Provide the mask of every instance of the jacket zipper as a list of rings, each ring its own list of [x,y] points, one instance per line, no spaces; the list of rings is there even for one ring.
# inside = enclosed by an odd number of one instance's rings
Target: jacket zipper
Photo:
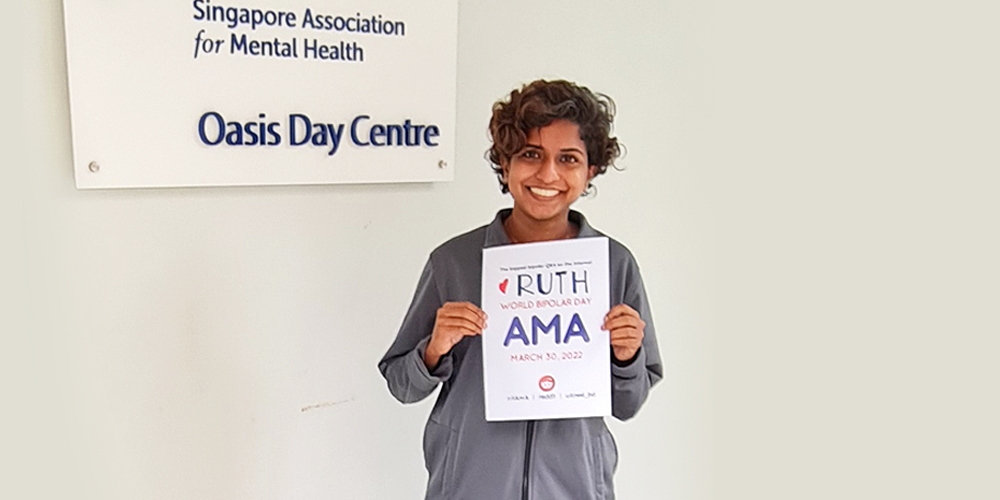
[[[528,421],[527,424],[526,440],[524,464],[521,500],[529,500],[529,478],[531,453],[534,431],[535,421]]]

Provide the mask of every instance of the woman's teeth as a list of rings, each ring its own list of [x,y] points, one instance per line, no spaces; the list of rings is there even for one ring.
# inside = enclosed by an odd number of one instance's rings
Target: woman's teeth
[[[547,189],[535,187],[529,187],[528,189],[533,193],[543,197],[553,197],[558,194],[558,190],[552,189]]]

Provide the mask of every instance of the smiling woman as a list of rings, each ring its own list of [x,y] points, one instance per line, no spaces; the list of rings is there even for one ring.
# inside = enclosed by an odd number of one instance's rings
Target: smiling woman
[[[586,191],[595,176],[604,173],[619,153],[618,140],[609,135],[614,111],[612,100],[571,82],[539,80],[512,92],[508,99],[495,103],[490,128],[493,144],[487,154],[499,179],[502,192],[511,194],[514,207],[500,211],[491,224],[453,238],[432,252],[418,284],[414,298],[394,342],[378,365],[394,397],[405,403],[422,400],[443,384],[425,430],[424,449],[428,474],[426,499],[463,498],[527,499],[531,498],[612,499],[617,449],[603,418],[575,418],[521,421],[485,421],[482,334],[487,318],[481,308],[483,248],[519,243],[605,236],[569,207]],[[610,308],[601,327],[610,335],[612,416],[624,420],[633,417],[663,373],[649,306],[637,263],[627,248],[609,237]],[[587,336],[581,324],[576,330],[570,317],[565,336]],[[523,327],[507,341],[528,341]],[[518,288],[532,285],[518,280]],[[551,390],[555,380],[540,390]],[[551,318],[548,326],[560,324]],[[556,397],[553,392],[539,397]]]
[[[503,165],[526,146],[529,134],[558,120],[565,120],[578,126],[578,138],[584,147],[588,164],[595,168],[593,176],[603,174],[620,154],[621,149],[618,139],[610,136],[615,110],[614,102],[607,96],[569,82],[539,80],[512,92],[507,101],[499,101],[494,105],[490,128],[493,144],[487,151],[487,159],[492,163],[500,181],[502,192],[507,193],[509,188],[503,177]]]
[[[489,128],[494,142],[486,154],[499,178],[502,192],[511,194],[514,199],[512,214],[503,223],[510,240],[517,243],[572,238],[579,229],[569,221],[569,206],[592,187],[591,181],[596,176],[604,173],[621,152],[618,140],[610,135],[615,107],[610,98],[569,82],[539,80],[511,93],[508,101],[496,102]]]
[[[503,161],[501,180],[515,201],[512,213],[503,223],[509,237],[515,242],[545,241],[552,239],[564,239],[572,237],[577,229],[568,219],[569,207],[584,191],[590,181],[596,174],[597,168],[589,165],[586,146],[580,138],[579,126],[567,120],[560,119],[544,127],[530,130],[523,148],[512,157]]]

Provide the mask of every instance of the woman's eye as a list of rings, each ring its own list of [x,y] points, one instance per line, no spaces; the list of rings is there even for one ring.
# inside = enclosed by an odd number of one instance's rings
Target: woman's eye
[[[574,156],[570,155],[567,155],[563,156],[562,161],[565,163],[578,163],[578,158]]]
[[[522,157],[532,159],[536,159],[540,157],[539,154],[535,151],[531,150],[527,150],[522,153]]]

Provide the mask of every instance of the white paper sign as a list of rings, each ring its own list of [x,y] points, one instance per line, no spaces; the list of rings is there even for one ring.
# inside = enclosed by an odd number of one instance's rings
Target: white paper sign
[[[76,185],[79,189],[184,186],[255,185],[449,181],[453,179],[456,92],[457,0],[238,0],[165,0],[153,1],[63,0]]]
[[[550,419],[604,416],[611,414],[610,357],[609,333],[600,328],[609,309],[609,263],[607,238],[600,237],[495,247],[483,250],[482,305],[488,316],[488,327],[483,333],[485,412],[487,421]]]

